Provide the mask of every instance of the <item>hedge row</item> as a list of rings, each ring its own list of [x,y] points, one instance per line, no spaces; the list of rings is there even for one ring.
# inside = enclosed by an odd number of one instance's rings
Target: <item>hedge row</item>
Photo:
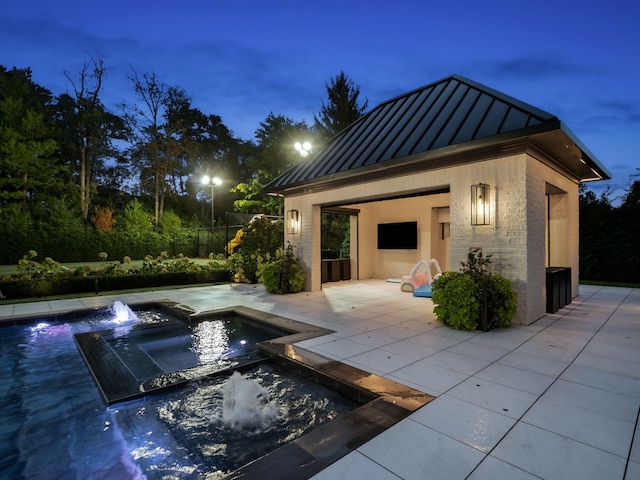
[[[162,287],[178,285],[191,285],[196,284],[226,282],[230,280],[230,274],[228,269],[210,269],[193,272],[141,273],[133,273],[128,275],[96,277],[97,276],[69,277],[56,276],[25,279],[19,279],[1,278],[0,283],[0,289],[3,296],[7,299],[13,299],[82,293],[145,288],[150,287]]]
[[[155,229],[142,234],[116,230],[112,232],[97,232],[90,226],[63,226],[55,228],[46,225],[0,224],[0,237],[2,241],[0,252],[0,264],[9,265],[14,264],[26,250],[32,249],[61,262],[81,262],[96,261],[99,252],[109,252],[109,258],[121,258],[127,255],[135,259],[140,259],[148,255],[156,256],[165,251],[172,256],[183,254],[190,257],[205,257],[212,253],[224,253],[227,232],[224,227],[218,227],[213,231],[209,228],[182,228],[170,230]]]

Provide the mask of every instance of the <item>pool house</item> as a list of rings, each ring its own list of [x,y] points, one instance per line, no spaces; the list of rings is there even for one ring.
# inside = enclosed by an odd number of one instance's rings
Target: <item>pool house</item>
[[[367,113],[300,163],[269,184],[269,193],[284,196],[285,240],[295,246],[307,272],[306,291],[319,291],[325,281],[348,279],[396,279],[408,274],[418,261],[435,258],[443,270],[457,270],[471,248],[482,249],[483,254],[492,256],[493,269],[512,281],[518,296],[518,307],[514,323],[529,324],[570,301],[578,294],[579,183],[611,178],[609,172],[558,117],[464,77],[453,75],[386,101]],[[326,213],[349,216],[349,259],[343,263],[340,275],[335,275],[336,266],[323,261],[321,250],[321,216]],[[330,266],[334,274],[326,275]]]

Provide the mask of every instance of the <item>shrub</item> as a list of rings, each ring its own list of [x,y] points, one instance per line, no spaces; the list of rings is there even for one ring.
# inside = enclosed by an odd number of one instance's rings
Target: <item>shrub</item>
[[[234,273],[233,277],[236,282],[249,283],[260,283],[263,266],[265,261],[268,262],[271,260],[271,254],[268,252],[264,254],[260,250],[249,253],[237,252],[230,256],[228,260],[229,269]]]
[[[129,257],[125,257],[122,262],[118,261],[107,262],[107,252],[101,252],[99,256],[103,262],[99,268],[94,269],[89,266],[73,269],[66,269],[48,257],[41,263],[34,260],[38,254],[32,250],[20,260],[14,273],[0,276],[0,290],[6,298],[21,298],[111,290],[202,283],[229,282],[229,271],[223,258],[212,259],[205,265],[199,265],[182,255],[172,259],[164,252],[156,258],[148,257],[140,268],[135,268]]]
[[[229,268],[234,274],[234,279],[239,282],[256,283],[260,281],[264,263],[270,262],[275,256],[277,251],[282,248],[283,230],[283,221],[274,221],[266,217],[255,218],[243,228],[242,242],[235,253],[229,257]]]
[[[432,298],[435,305],[434,312],[440,321],[454,329],[463,330],[475,330],[478,324],[480,308],[477,292],[478,288],[477,284],[469,274],[457,272],[446,272],[434,281]]]
[[[111,232],[117,222],[113,217],[113,210],[108,207],[101,207],[96,209],[96,213],[89,218],[98,232]]]
[[[268,292],[277,294],[296,293],[302,291],[305,279],[305,274],[304,270],[300,264],[299,259],[294,255],[293,246],[289,243],[286,250],[281,249],[277,251],[275,260],[265,264],[262,270],[262,282]]]
[[[434,312],[440,321],[454,329],[469,330],[475,330],[479,328],[485,331],[492,328],[505,327],[509,325],[517,307],[517,295],[512,286],[510,281],[498,274],[490,273],[489,268],[491,263],[490,256],[484,256],[480,250],[471,250],[468,255],[467,262],[462,262],[462,272],[447,272],[434,281],[433,292]]]
[[[517,295],[512,286],[511,281],[498,274],[492,274],[488,285],[487,304],[487,326],[489,329],[494,328],[502,328],[510,325],[511,320],[517,309]]]
[[[152,231],[153,226],[151,214],[145,210],[143,206],[138,199],[131,200],[125,208],[121,223],[124,229],[134,235],[139,236],[145,235]]]

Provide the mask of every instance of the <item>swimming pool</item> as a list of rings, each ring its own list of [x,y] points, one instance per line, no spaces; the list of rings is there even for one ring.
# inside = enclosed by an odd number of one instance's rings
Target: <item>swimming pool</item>
[[[7,478],[220,478],[239,467],[248,474],[243,478],[264,478],[250,472],[269,460],[271,454],[242,468],[248,462],[282,445],[288,462],[276,455],[267,468],[282,472],[289,468],[301,470],[310,476],[431,399],[427,394],[399,389],[397,384],[333,361],[312,355],[294,346],[294,341],[316,333],[305,331],[304,325],[283,340],[266,341],[266,350],[276,363],[294,362],[294,371],[304,364],[311,383],[286,389],[289,378],[273,363],[262,364],[244,373],[269,388],[280,409],[277,422],[298,423],[302,430],[283,434],[263,431],[237,432],[224,426],[220,419],[220,400],[224,379],[206,376],[194,378],[182,387],[107,407],[74,342],[74,335],[97,331],[113,335],[113,342],[130,330],[128,320],[117,325],[101,318],[73,319],[46,318],[41,321],[0,328],[0,473]],[[223,445],[215,436],[224,430],[257,446],[262,436],[281,435],[270,446],[259,446],[252,454],[243,443],[233,461],[229,445]],[[141,328],[165,327],[170,321],[152,312],[139,315]],[[345,399],[333,392],[345,393],[350,388],[350,398],[361,397],[357,403],[338,404]],[[307,393],[317,387],[323,389],[315,400],[310,400]],[[336,384],[327,390],[317,377],[322,376]],[[291,323],[285,319],[274,319],[274,323],[287,326]],[[311,405],[308,418],[301,412]],[[348,381],[339,380],[341,376],[348,377]]]

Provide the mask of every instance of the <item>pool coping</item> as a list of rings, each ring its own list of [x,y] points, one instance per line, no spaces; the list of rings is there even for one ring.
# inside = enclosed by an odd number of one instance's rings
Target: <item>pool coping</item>
[[[306,480],[313,476],[436,398],[434,396],[307,350],[280,339],[259,343],[259,348],[275,362],[292,372],[328,386],[343,395],[364,404],[350,412],[342,415],[224,477],[227,480],[261,480],[265,478],[286,478],[290,480]]]

